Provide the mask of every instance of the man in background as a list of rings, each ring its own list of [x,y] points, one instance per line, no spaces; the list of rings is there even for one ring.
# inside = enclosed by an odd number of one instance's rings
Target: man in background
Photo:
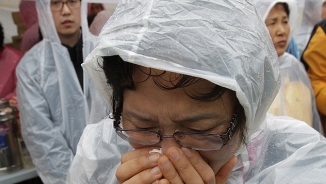
[[[18,83],[18,95],[23,138],[32,157],[35,166],[39,175],[44,183],[65,183],[66,173],[75,154],[78,142],[85,126],[89,123],[96,122],[105,116],[105,107],[101,108],[101,103],[95,103],[96,97],[96,92],[89,79],[84,73],[81,66],[83,59],[93,48],[94,37],[89,33],[81,29],[82,22],[87,20],[81,20],[81,0],[36,0],[36,7],[38,11],[38,17],[39,23],[43,37],[43,40],[34,46],[30,51],[26,53],[17,69]],[[98,109],[94,110],[94,104],[97,104]],[[91,117],[95,117],[94,122]]]

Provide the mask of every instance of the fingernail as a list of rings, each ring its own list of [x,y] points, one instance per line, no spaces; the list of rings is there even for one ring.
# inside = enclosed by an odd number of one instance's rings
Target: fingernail
[[[153,184],[158,184],[160,182],[157,180],[152,183]]]
[[[173,160],[176,160],[180,158],[180,155],[178,150],[177,149],[173,149],[170,151],[170,155]]]
[[[162,167],[166,170],[169,170],[171,167],[171,165],[168,159],[164,160],[161,162]]]
[[[187,148],[183,147],[181,148],[184,154],[188,157],[192,156],[191,155],[191,151]]]
[[[152,167],[151,172],[152,174],[156,175],[160,174],[161,171],[160,170],[158,166],[157,166],[153,168]]]
[[[158,159],[159,159],[159,155],[157,154],[153,154],[149,156],[149,160],[153,163],[157,163]]]

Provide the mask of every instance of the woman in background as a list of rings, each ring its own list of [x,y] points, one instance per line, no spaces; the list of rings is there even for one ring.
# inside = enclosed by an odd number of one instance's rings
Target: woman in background
[[[292,31],[291,27],[295,22],[297,13],[295,0],[256,0],[255,5],[268,29],[277,53],[280,67],[281,85],[280,91],[274,100],[269,110],[270,113],[279,116],[289,116],[305,122],[323,134],[323,131],[316,106],[315,100],[310,81],[304,68],[301,62],[297,60],[294,56],[286,52],[285,52]]]

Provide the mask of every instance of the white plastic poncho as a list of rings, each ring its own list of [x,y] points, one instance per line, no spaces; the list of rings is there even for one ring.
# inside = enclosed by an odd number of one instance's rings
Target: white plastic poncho
[[[65,183],[68,168],[76,152],[78,142],[84,129],[88,123],[97,122],[105,117],[106,107],[103,103],[99,102],[100,99],[96,89],[90,82],[91,82],[85,71],[83,91],[78,80],[73,64],[70,59],[68,51],[60,42],[55,27],[50,8],[50,0],[36,0],[39,24],[43,35],[43,40],[26,53],[19,65],[17,69],[18,86],[17,89],[23,138],[32,157],[38,173],[44,183]],[[83,55],[84,59],[89,54],[94,47],[95,39],[88,31],[86,15],[82,17]],[[82,6],[83,10],[80,12],[85,12],[86,1],[82,0]]]
[[[294,36],[295,40],[297,43],[300,54],[301,57],[301,55],[305,49],[309,41],[314,25],[321,21],[323,1],[325,0],[296,0],[298,3],[303,5],[302,17],[301,26],[295,32],[293,36]]]
[[[112,15],[112,13],[108,11],[104,10],[103,10],[97,14],[94,19],[92,23],[91,24],[89,29],[92,34],[98,36],[103,27],[108,20]]]
[[[96,47],[86,59],[84,66],[107,102],[110,107],[111,93],[110,89],[106,84],[106,79],[100,67],[101,63],[101,56],[119,55],[123,60],[146,67],[155,68],[202,78],[229,89],[234,90],[245,111],[248,133],[246,143],[237,153],[238,161],[230,176],[228,183],[290,183],[319,183],[324,180],[326,172],[326,145],[325,138],[305,123],[288,117],[275,117],[265,114],[278,91],[280,83],[277,56],[265,25],[257,15],[253,5],[247,1],[227,0],[204,0],[200,1],[178,0],[122,0],[113,15],[101,31]],[[97,124],[87,126],[79,143],[76,155],[69,171],[67,183],[85,184],[90,183],[118,183],[115,176],[116,169],[119,165],[121,155],[127,151],[132,149],[127,142],[119,138],[114,131],[112,120],[107,119]]]
[[[286,52],[278,58],[280,67],[280,74],[282,83],[279,92],[273,102],[268,112],[278,116],[289,116],[294,118],[305,122],[323,134],[323,131],[316,105],[314,94],[312,90],[311,84],[306,72],[302,63],[290,54]],[[263,21],[265,21],[271,9],[278,3],[287,3],[289,7],[290,12],[289,17],[289,22],[290,30],[288,42],[289,42],[294,29],[297,24],[297,3],[293,0],[255,0],[254,3]]]

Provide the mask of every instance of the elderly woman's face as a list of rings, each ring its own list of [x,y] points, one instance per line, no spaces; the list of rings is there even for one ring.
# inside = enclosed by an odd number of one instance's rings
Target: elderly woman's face
[[[285,52],[287,45],[288,38],[290,30],[290,28],[288,22],[288,14],[287,16],[284,6],[278,2],[271,10],[265,21],[265,23],[268,29],[278,56],[280,56]]]
[[[172,135],[175,131],[208,133],[217,134],[224,134],[230,126],[236,105],[236,97],[234,92],[227,90],[219,99],[212,101],[197,101],[189,97],[187,94],[193,95],[195,93],[206,93],[211,90],[214,85],[208,81],[204,80],[184,88],[180,88],[172,90],[164,90],[159,88],[150,77],[147,81],[146,79],[148,76],[139,70],[134,73],[134,81],[146,81],[135,84],[135,90],[125,90],[124,95],[122,118],[123,128],[148,130],[157,131],[161,130],[164,135]],[[216,173],[234,154],[239,149],[241,141],[237,132],[227,143],[222,149],[215,151],[198,151],[203,158],[213,169]],[[154,146],[162,148],[163,155],[170,147],[181,147],[172,137],[165,138],[159,143]],[[177,82],[177,74],[167,72],[160,80],[165,81],[164,84],[168,86],[173,82]],[[144,147],[146,146],[130,143],[135,149]],[[152,74],[159,73],[163,71],[152,70]],[[142,70],[148,72],[148,69],[144,68]],[[203,145],[206,140],[202,140]]]

